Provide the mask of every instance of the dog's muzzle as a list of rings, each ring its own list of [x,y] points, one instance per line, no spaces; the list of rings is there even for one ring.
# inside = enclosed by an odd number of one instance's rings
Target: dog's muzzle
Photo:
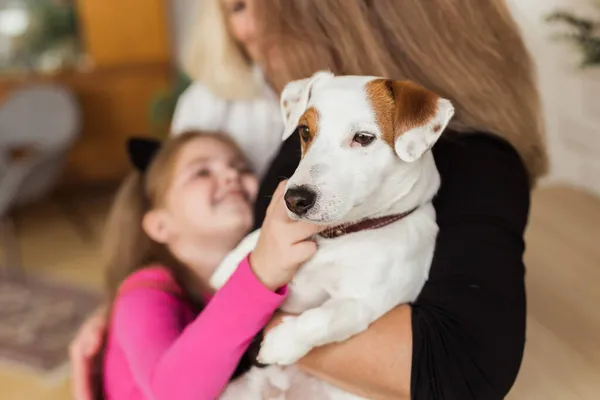
[[[307,186],[297,186],[287,190],[284,196],[287,208],[293,213],[299,216],[306,214],[316,203],[317,195],[315,191],[311,189]]]

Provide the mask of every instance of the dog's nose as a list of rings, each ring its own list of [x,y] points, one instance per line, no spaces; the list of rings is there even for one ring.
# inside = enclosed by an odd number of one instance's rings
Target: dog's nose
[[[317,197],[315,192],[304,186],[298,186],[300,187],[291,188],[287,190],[284,197],[287,207],[289,210],[299,216],[300,216],[308,212],[314,205]]]

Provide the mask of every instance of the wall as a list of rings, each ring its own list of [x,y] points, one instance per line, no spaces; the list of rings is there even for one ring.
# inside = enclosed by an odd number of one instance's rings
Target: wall
[[[196,8],[202,0],[171,0],[171,19],[173,47],[175,53],[174,55],[177,62],[181,65],[185,44],[185,39],[187,35],[194,23],[196,18]]]
[[[81,107],[83,124],[80,137],[69,155],[67,170],[63,181],[65,185],[99,184],[118,181],[131,169],[122,145],[129,136],[136,135],[148,135],[153,131],[148,115],[149,107],[156,95],[169,87],[173,78],[172,65],[172,51],[167,17],[169,13],[164,0],[78,0],[78,16],[85,48],[94,63],[84,70],[67,70],[55,76],[28,76],[24,82],[17,76],[12,79],[4,79],[0,85],[0,96],[23,84],[49,80],[62,83],[71,89],[78,99]]]
[[[568,183],[588,190],[600,196],[600,67],[584,72],[578,69],[579,54],[572,45],[552,40],[551,36],[555,33],[565,31],[560,25],[549,25],[543,21],[544,16],[557,8],[575,11],[579,14],[594,16],[595,20],[600,20],[600,8],[594,8],[590,0],[508,0],[538,66],[540,87],[543,101],[552,167],[550,176],[546,179],[546,183]]]

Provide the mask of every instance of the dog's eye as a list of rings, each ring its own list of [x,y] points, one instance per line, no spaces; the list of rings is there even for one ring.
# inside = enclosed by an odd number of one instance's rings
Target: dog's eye
[[[301,125],[297,127],[297,129],[301,139],[305,142],[309,140],[310,138],[310,131],[307,125]]]
[[[369,145],[375,140],[375,136],[369,133],[363,132],[359,132],[355,134],[352,141],[364,147]]]

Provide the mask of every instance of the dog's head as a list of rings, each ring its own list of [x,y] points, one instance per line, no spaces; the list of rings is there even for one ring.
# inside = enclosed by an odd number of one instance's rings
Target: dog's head
[[[302,159],[296,171],[287,184],[285,198],[290,217],[325,224],[344,220],[350,212],[378,195],[378,188],[393,179],[396,186],[402,184],[402,176],[419,168],[420,162],[438,139],[454,114],[454,108],[449,100],[441,98],[434,93],[409,81],[396,81],[364,76],[335,76],[328,72],[318,72],[310,78],[292,82],[285,87],[281,96],[281,110],[285,123],[284,140],[294,133],[300,136]]]

